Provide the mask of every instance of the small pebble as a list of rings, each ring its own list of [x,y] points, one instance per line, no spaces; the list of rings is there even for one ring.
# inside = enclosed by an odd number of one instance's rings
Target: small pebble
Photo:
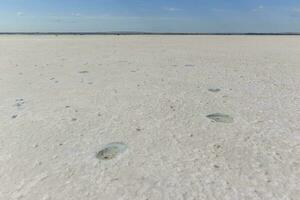
[[[217,165],[214,165],[214,168],[219,169],[217,168],[221,168]]]

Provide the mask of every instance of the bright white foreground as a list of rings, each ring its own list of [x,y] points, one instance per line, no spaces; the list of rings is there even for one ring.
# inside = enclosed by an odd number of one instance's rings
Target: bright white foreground
[[[0,200],[211,200],[296,200],[300,198],[300,37],[241,36],[36,36],[0,36]],[[100,161],[96,155],[104,146],[113,142],[121,142],[129,147],[113,159]],[[214,113],[227,114],[233,118],[233,123],[214,122],[205,116]],[[212,92],[207,89],[221,89]]]

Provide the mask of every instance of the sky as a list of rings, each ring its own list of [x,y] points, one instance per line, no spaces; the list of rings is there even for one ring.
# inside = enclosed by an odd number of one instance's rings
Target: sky
[[[228,32],[300,32],[300,0],[0,0],[0,32],[95,32],[118,31],[161,32],[215,32],[217,33]]]

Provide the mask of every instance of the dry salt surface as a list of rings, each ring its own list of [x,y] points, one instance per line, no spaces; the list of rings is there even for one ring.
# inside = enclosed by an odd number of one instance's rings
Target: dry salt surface
[[[7,200],[257,200],[300,200],[300,37],[270,36],[0,36],[0,200]]]

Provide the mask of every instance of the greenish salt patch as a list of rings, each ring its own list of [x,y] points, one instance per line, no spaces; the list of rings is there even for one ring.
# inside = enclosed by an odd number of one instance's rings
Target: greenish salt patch
[[[88,71],[79,71],[79,73],[83,74],[88,73]]]
[[[214,122],[223,123],[233,123],[234,121],[233,117],[230,116],[230,115],[219,113],[216,113],[212,114],[205,116],[210,119]]]
[[[96,157],[100,160],[110,160],[115,158],[120,154],[126,151],[128,147],[127,145],[121,142],[115,142],[107,145],[101,150],[96,154]]]

